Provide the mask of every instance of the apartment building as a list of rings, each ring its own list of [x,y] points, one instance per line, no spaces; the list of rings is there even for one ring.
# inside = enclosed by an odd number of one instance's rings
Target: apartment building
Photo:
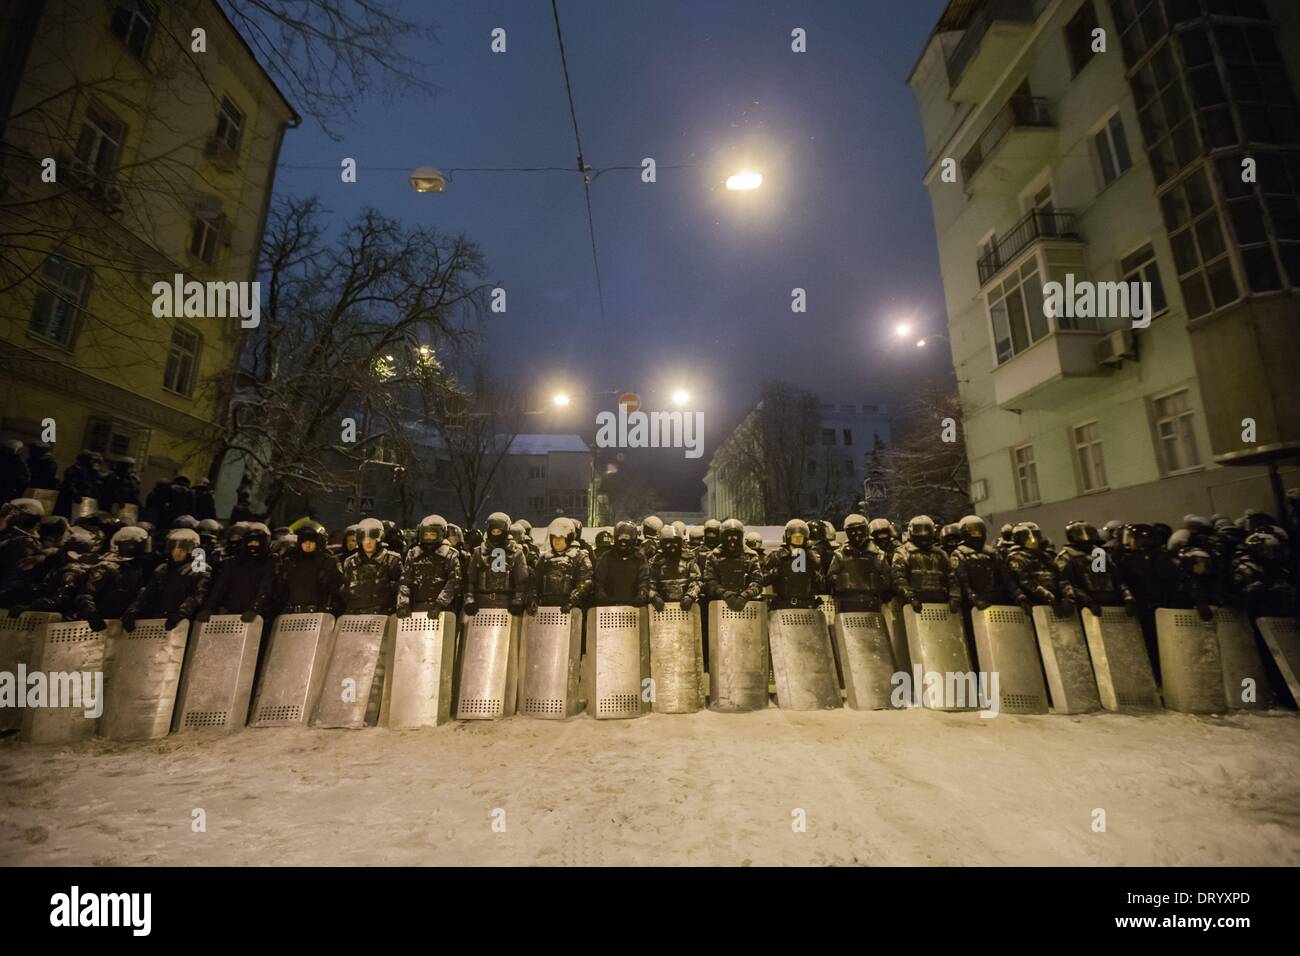
[[[976,508],[995,522],[1034,519],[1054,533],[1070,518],[1176,520],[1186,513],[1236,513],[1246,506],[1275,509],[1285,484],[1300,484],[1294,464],[1300,451],[1300,410],[1294,378],[1300,347],[1300,122],[1296,96],[1300,50],[1300,6],[1288,0],[951,0],[908,80],[919,104],[927,152],[926,186],[930,190]],[[1045,308],[1044,288],[1055,282],[1066,288],[1084,283],[1150,283],[1150,325],[1109,308]]]

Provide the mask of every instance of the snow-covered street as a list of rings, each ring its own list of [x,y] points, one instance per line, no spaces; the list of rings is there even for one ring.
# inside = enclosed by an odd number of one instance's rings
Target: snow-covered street
[[[539,864],[543,865],[754,864],[1300,865],[1300,718],[1292,711],[1204,719],[1181,714],[1001,717],[925,712],[784,712],[773,707],[762,713],[654,716],[625,721],[515,719],[459,723],[419,732],[248,729],[227,737],[176,736],[137,745],[98,740],[70,747],[28,745],[11,737],[0,742],[0,864],[183,865]]]

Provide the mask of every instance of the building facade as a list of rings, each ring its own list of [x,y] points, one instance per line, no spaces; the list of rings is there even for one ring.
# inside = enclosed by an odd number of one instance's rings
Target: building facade
[[[179,2],[48,0],[7,6],[0,20],[0,349],[0,434],[27,442],[47,438],[62,469],[83,449],[136,460],[144,488],[180,472],[201,478],[211,467],[211,426],[226,404],[229,375],[248,330],[231,307],[250,298],[255,272],[282,136],[299,118],[213,0]],[[205,284],[202,297],[179,311],[159,308],[155,282],[174,284],[176,275]]]
[[[1073,518],[1178,521],[1185,512],[1238,514],[1246,506],[1275,509],[1284,484],[1300,484],[1293,464],[1300,449],[1300,417],[1293,371],[1300,356],[1300,130],[1295,69],[1300,62],[1300,5],[1280,0],[951,0],[909,80],[920,107],[928,164],[925,180],[931,195],[976,508],[994,521],[1035,520],[1052,530]],[[1150,293],[1149,313],[1123,300],[1134,284]]]
[[[785,517],[826,517],[836,520],[855,508],[864,495],[864,484],[875,448],[889,445],[891,438],[890,420],[885,406],[854,401],[820,401],[812,442],[804,446],[800,467],[800,497],[803,514]],[[703,516],[721,519],[735,517],[748,524],[761,524],[765,519],[757,507],[747,482],[731,479],[722,463],[728,460],[730,450],[754,427],[759,411],[755,409],[716,447],[703,480],[706,489],[701,501]]]

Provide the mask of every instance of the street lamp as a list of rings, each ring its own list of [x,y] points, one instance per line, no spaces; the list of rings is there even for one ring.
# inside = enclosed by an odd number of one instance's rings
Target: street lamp
[[[673,391],[671,398],[674,405],[680,406],[684,406],[689,402],[690,398],[689,394],[685,389],[679,388]]]
[[[568,407],[571,401],[569,395],[561,392],[554,395],[552,400],[555,405],[559,407]]]
[[[902,339],[909,337],[912,333],[912,325],[908,322],[900,322],[895,325],[894,330],[894,334],[897,338]]]
[[[925,348],[930,340],[940,338],[947,340],[947,336],[942,333],[932,333],[923,337],[917,341],[916,346],[918,348]]]
[[[446,179],[440,170],[431,166],[421,166],[412,171],[409,182],[412,188],[419,193],[440,193],[446,190]]]
[[[762,174],[750,171],[742,171],[726,178],[726,189],[736,191],[753,190],[759,188],[763,181]]]

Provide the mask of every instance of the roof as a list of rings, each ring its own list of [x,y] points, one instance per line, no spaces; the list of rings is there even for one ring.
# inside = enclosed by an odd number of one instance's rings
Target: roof
[[[248,42],[217,0],[213,0],[211,5],[220,17],[238,39],[248,54],[251,61],[269,84],[271,88],[291,114],[292,125],[296,126],[301,123],[302,117],[280,88]]]
[[[578,453],[589,454],[591,449],[578,434],[519,434],[513,439],[510,449],[511,455],[543,455],[553,453]]]

